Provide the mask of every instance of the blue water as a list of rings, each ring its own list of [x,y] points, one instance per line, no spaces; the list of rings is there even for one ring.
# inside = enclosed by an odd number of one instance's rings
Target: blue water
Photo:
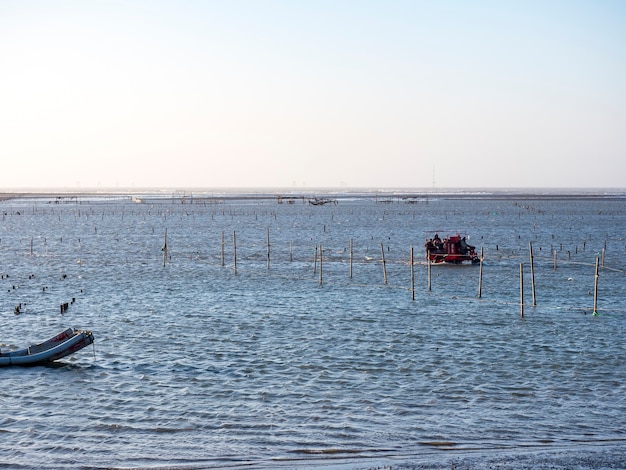
[[[53,366],[0,369],[0,465],[12,468],[203,467],[244,466],[296,468],[339,465],[360,468],[399,461],[425,465],[467,453],[507,450],[592,448],[623,445],[626,439],[626,325],[626,198],[431,197],[412,199],[339,196],[336,203],[313,207],[301,198],[279,205],[276,198],[200,195],[184,200],[147,194],[139,204],[126,197],[26,197],[1,201],[0,252],[0,350],[12,349],[42,340],[70,326],[93,330],[96,343]],[[463,231],[484,255],[482,295],[478,297],[480,266],[432,266],[430,292],[423,245],[426,236]],[[529,249],[533,244],[536,307],[533,302]],[[596,316],[594,312],[595,259],[600,263]],[[520,262],[524,271],[524,316],[520,306]],[[412,246],[415,258],[412,285],[410,256]],[[64,315],[58,306],[65,302],[72,303]],[[22,314],[12,313],[21,302]]]

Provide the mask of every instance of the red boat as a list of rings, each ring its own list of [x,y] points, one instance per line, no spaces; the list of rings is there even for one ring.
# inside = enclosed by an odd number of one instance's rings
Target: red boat
[[[473,263],[477,263],[480,261],[479,257],[476,253],[474,246],[468,244],[465,237],[457,233],[449,236],[441,240],[436,233],[433,238],[428,239],[425,245],[427,260],[435,264],[447,263],[454,264],[460,264],[466,261]]]

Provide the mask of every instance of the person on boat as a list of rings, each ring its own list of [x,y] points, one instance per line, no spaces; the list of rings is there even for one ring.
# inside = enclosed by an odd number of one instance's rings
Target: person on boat
[[[425,245],[427,252],[431,253],[437,250],[435,243],[434,245],[434,243],[432,237],[430,240],[429,238]]]
[[[461,253],[465,255],[466,254],[473,251],[475,247],[468,244],[467,244],[465,236],[464,238],[463,236],[460,242],[459,241],[460,245]]]
[[[433,242],[437,250],[442,250],[443,248],[443,243],[439,237],[438,233],[437,235],[436,233],[433,240]]]

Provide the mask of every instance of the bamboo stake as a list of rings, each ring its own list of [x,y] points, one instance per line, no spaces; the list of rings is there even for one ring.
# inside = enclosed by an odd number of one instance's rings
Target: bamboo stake
[[[349,269],[350,279],[352,279],[353,275],[353,240],[352,238],[350,239],[349,252],[350,250],[349,254],[350,258],[349,257],[350,264]]]
[[[478,294],[478,298],[482,298],[482,283],[483,263],[483,249],[481,246],[481,250],[479,264],[479,281]]]
[[[595,271],[594,293],[594,301],[593,312],[593,316],[597,316],[598,315],[597,310],[597,300],[598,292],[599,270],[599,259],[597,256],[596,260]]]
[[[323,251],[322,245],[320,243],[319,248],[319,284],[322,285],[323,281],[323,277],[322,273],[323,271],[322,267]]]
[[[222,231],[221,244],[221,265],[222,267],[225,266],[225,242],[224,231]]]
[[[413,302],[415,300],[414,277],[414,252],[412,244],[410,247],[410,263],[411,283],[411,290],[412,298]]]
[[[536,306],[535,280],[534,275],[534,261],[533,257],[532,240],[529,244],[530,267],[531,277],[531,286],[533,302],[533,306]]]
[[[164,235],[164,244],[162,248],[163,254],[163,266],[164,268],[166,264],[167,254],[167,228],[165,228]]]
[[[520,313],[520,317],[524,319],[524,266],[521,262],[519,265],[519,297]]]
[[[427,285],[428,291],[431,291],[431,266],[430,253],[431,252],[427,251]]]
[[[387,280],[386,265],[384,251],[383,243],[381,242],[380,244],[382,256],[383,273],[384,277],[384,282],[385,286],[387,284]]]
[[[267,268],[269,271],[270,267],[270,236],[269,227],[267,227]]]
[[[236,237],[236,233],[237,232],[233,231],[233,244],[234,248],[233,255],[233,264],[234,274],[237,274],[237,252]]]

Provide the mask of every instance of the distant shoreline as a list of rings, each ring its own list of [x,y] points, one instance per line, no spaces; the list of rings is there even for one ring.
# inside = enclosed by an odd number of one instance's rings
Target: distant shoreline
[[[417,202],[430,199],[528,200],[626,199],[626,188],[514,188],[510,189],[496,188],[314,188],[215,188],[177,189],[135,188],[91,190],[50,189],[29,189],[10,191],[0,191],[0,202],[15,199],[57,199],[61,202],[66,199],[96,198],[107,198],[114,197],[144,199],[148,201],[175,199],[183,199],[190,202],[212,200],[271,200],[275,199],[292,200],[317,198],[348,199],[375,199],[390,202]]]

